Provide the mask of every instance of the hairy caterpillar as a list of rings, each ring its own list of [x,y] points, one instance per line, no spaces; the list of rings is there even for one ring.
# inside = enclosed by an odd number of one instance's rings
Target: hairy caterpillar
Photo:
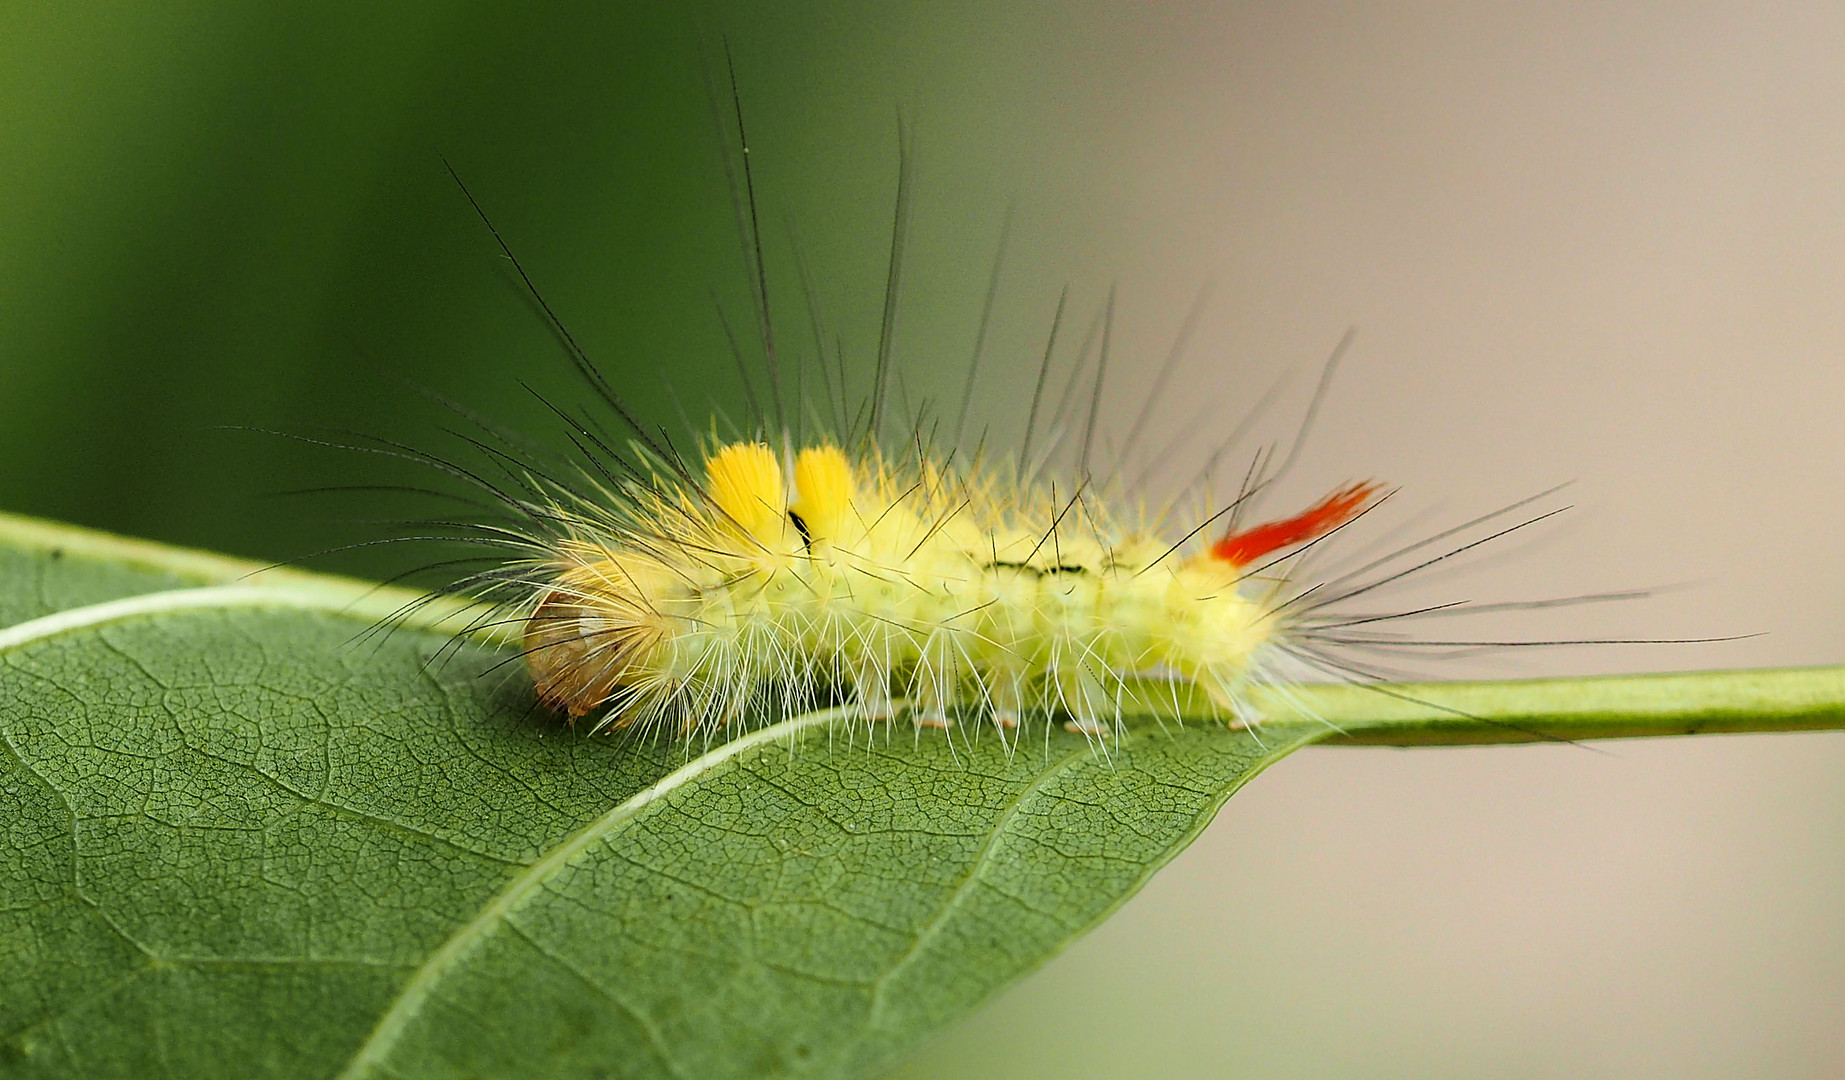
[[[1295,514],[1248,524],[1253,504],[1291,464],[1320,396],[1278,466],[1274,446],[1258,450],[1232,499],[1153,511],[1120,469],[1099,480],[1091,469],[1114,299],[1097,319],[1102,342],[1092,379],[1083,373],[1094,335],[1082,347],[1051,420],[1050,448],[1029,451],[1068,293],[1058,302],[1019,454],[959,456],[967,399],[953,437],[939,443],[925,402],[900,426],[888,421],[893,376],[889,340],[898,294],[910,178],[905,139],[874,388],[853,415],[820,369],[835,419],[829,435],[804,440],[785,403],[740,105],[735,115],[742,162],[732,179],[773,403],[732,439],[709,435],[690,460],[661,427],[643,423],[565,329],[471,193],[462,188],[588,384],[627,430],[613,435],[591,414],[555,406],[579,454],[569,462],[540,462],[510,441],[475,442],[507,479],[494,482],[444,464],[492,493],[514,519],[473,529],[476,540],[513,556],[448,588],[498,604],[500,624],[514,627],[541,705],[596,726],[708,738],[723,729],[833,704],[868,722],[907,716],[919,727],[946,728],[975,717],[1008,731],[1027,721],[1059,721],[1090,736],[1116,731],[1130,710],[1184,720],[1176,691],[1167,702],[1138,691],[1149,679],[1202,689],[1208,712],[1239,727],[1256,721],[1246,690],[1300,671],[1367,682],[1385,672],[1339,652],[1422,644],[1372,627],[1388,619],[1508,606],[1448,604],[1383,614],[1344,612],[1339,605],[1549,515],[1544,513],[1430,556],[1416,554],[1531,503],[1526,499],[1339,574],[1312,579],[1301,557],[1383,500],[1379,483],[1351,482]],[[1320,394],[1350,341],[1349,332],[1322,371]]]
[[[580,507],[546,568],[553,580],[525,624],[526,655],[542,701],[576,717],[603,710],[612,724],[666,724],[691,733],[741,718],[756,707],[783,714],[840,696],[870,720],[890,718],[894,699],[908,699],[920,725],[946,727],[956,706],[982,707],[1003,727],[1015,727],[1022,715],[1065,716],[1077,729],[1100,734],[1118,722],[1127,677],[1159,669],[1195,682],[1241,723],[1240,695],[1262,647],[1283,630],[1283,607],[1296,596],[1284,575],[1265,575],[1265,558],[1323,537],[1373,503],[1377,485],[1353,484],[1294,517],[1229,533],[1195,552],[1128,522],[1080,490],[1065,498],[978,463],[965,476],[923,452],[893,462],[872,446],[856,462],[834,444],[802,448],[786,477],[777,452],[761,442],[717,446],[706,459],[703,485],[628,485],[624,513]]]

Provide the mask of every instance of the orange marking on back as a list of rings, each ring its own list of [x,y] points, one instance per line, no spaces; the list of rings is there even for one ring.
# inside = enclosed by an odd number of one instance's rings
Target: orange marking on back
[[[1244,566],[1274,552],[1308,542],[1323,536],[1354,518],[1370,505],[1383,486],[1374,482],[1353,483],[1333,493],[1305,511],[1290,518],[1258,525],[1244,531],[1228,533],[1210,548],[1212,556],[1237,566]]]

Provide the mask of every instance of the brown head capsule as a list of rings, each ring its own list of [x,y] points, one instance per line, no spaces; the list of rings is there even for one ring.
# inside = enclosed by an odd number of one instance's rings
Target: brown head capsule
[[[655,604],[661,570],[633,557],[598,548],[593,558],[578,557],[560,576],[526,622],[524,640],[526,659],[542,704],[576,718],[621,704],[623,700],[659,678],[657,666],[668,632],[667,621]]]

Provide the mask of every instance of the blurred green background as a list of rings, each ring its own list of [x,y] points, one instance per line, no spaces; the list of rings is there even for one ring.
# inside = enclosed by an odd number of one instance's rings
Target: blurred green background
[[[681,429],[664,387],[675,386],[690,414],[742,416],[745,402],[717,314],[720,303],[757,366],[744,263],[704,69],[724,82],[723,40],[731,41],[751,136],[784,349],[812,351],[790,253],[798,248],[811,267],[818,304],[856,372],[874,352],[896,177],[898,107],[913,115],[929,187],[916,210],[926,228],[909,261],[917,281],[946,266],[954,288],[924,289],[904,313],[911,340],[926,338],[931,319],[971,323],[1012,174],[957,159],[957,142],[998,142],[936,119],[1000,114],[1037,16],[944,39],[928,27],[964,25],[979,6],[814,5],[804,10],[617,4],[182,4],[7,5],[0,18],[9,61],[0,72],[0,161],[7,196],[0,208],[0,507],[159,539],[268,558],[293,557],[367,536],[353,519],[404,514],[401,497],[266,498],[272,492],[422,476],[225,425],[339,438],[347,430],[457,453],[437,429],[456,424],[411,388],[424,386],[533,437],[557,442],[557,424],[520,383],[567,404],[585,395],[442,163],[453,163],[574,333],[644,417]],[[326,558],[326,567],[380,575],[405,565],[405,556],[372,548]],[[933,77],[967,64],[991,78],[964,83]]]
[[[1497,674],[1838,662],[1845,654],[1845,569],[1837,557],[1845,482],[1845,76],[1837,5],[1210,4],[834,2],[796,5],[7,3],[0,21],[0,508],[274,560],[388,532],[362,519],[428,512],[398,494],[273,497],[275,491],[417,479],[385,462],[225,427],[378,435],[443,449],[453,419],[406,384],[422,384],[517,430],[555,441],[556,425],[520,383],[569,401],[582,393],[441,163],[455,164],[574,332],[645,415],[677,428],[668,381],[695,415],[744,407],[713,302],[748,329],[746,279],[702,68],[730,40],[745,101],[784,339],[802,337],[791,237],[811,265],[822,310],[860,370],[875,348],[902,110],[916,132],[918,185],[899,344],[916,397],[958,386],[1005,207],[1017,212],[979,409],[1005,441],[1058,287],[1069,280],[1084,313],[1121,282],[1113,421],[1129,416],[1200,284],[1216,283],[1185,367],[1153,415],[1198,458],[1226,425],[1196,411],[1214,388],[1253,397],[1281,365],[1315,363],[1349,323],[1362,328],[1288,499],[1364,475],[1400,482],[1410,528],[1459,519],[1574,477],[1572,526],[1440,584],[1485,601],[1679,583],[1648,603],[1499,628],[1518,637],[1768,635],[1719,645],[1544,652]],[[1509,750],[1308,752],[1265,776],[1119,916],[898,1070],[901,1077],[1833,1077],[1845,1074],[1845,740],[1814,735]],[[314,564],[382,576],[417,560],[374,547]]]

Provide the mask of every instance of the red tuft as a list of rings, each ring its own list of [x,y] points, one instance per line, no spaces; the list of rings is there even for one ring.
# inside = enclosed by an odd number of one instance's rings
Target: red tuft
[[[1247,565],[1271,553],[1317,539],[1351,520],[1368,507],[1383,485],[1372,482],[1352,484],[1328,496],[1307,510],[1290,518],[1262,524],[1246,530],[1227,534],[1212,546],[1211,555],[1239,567]]]

